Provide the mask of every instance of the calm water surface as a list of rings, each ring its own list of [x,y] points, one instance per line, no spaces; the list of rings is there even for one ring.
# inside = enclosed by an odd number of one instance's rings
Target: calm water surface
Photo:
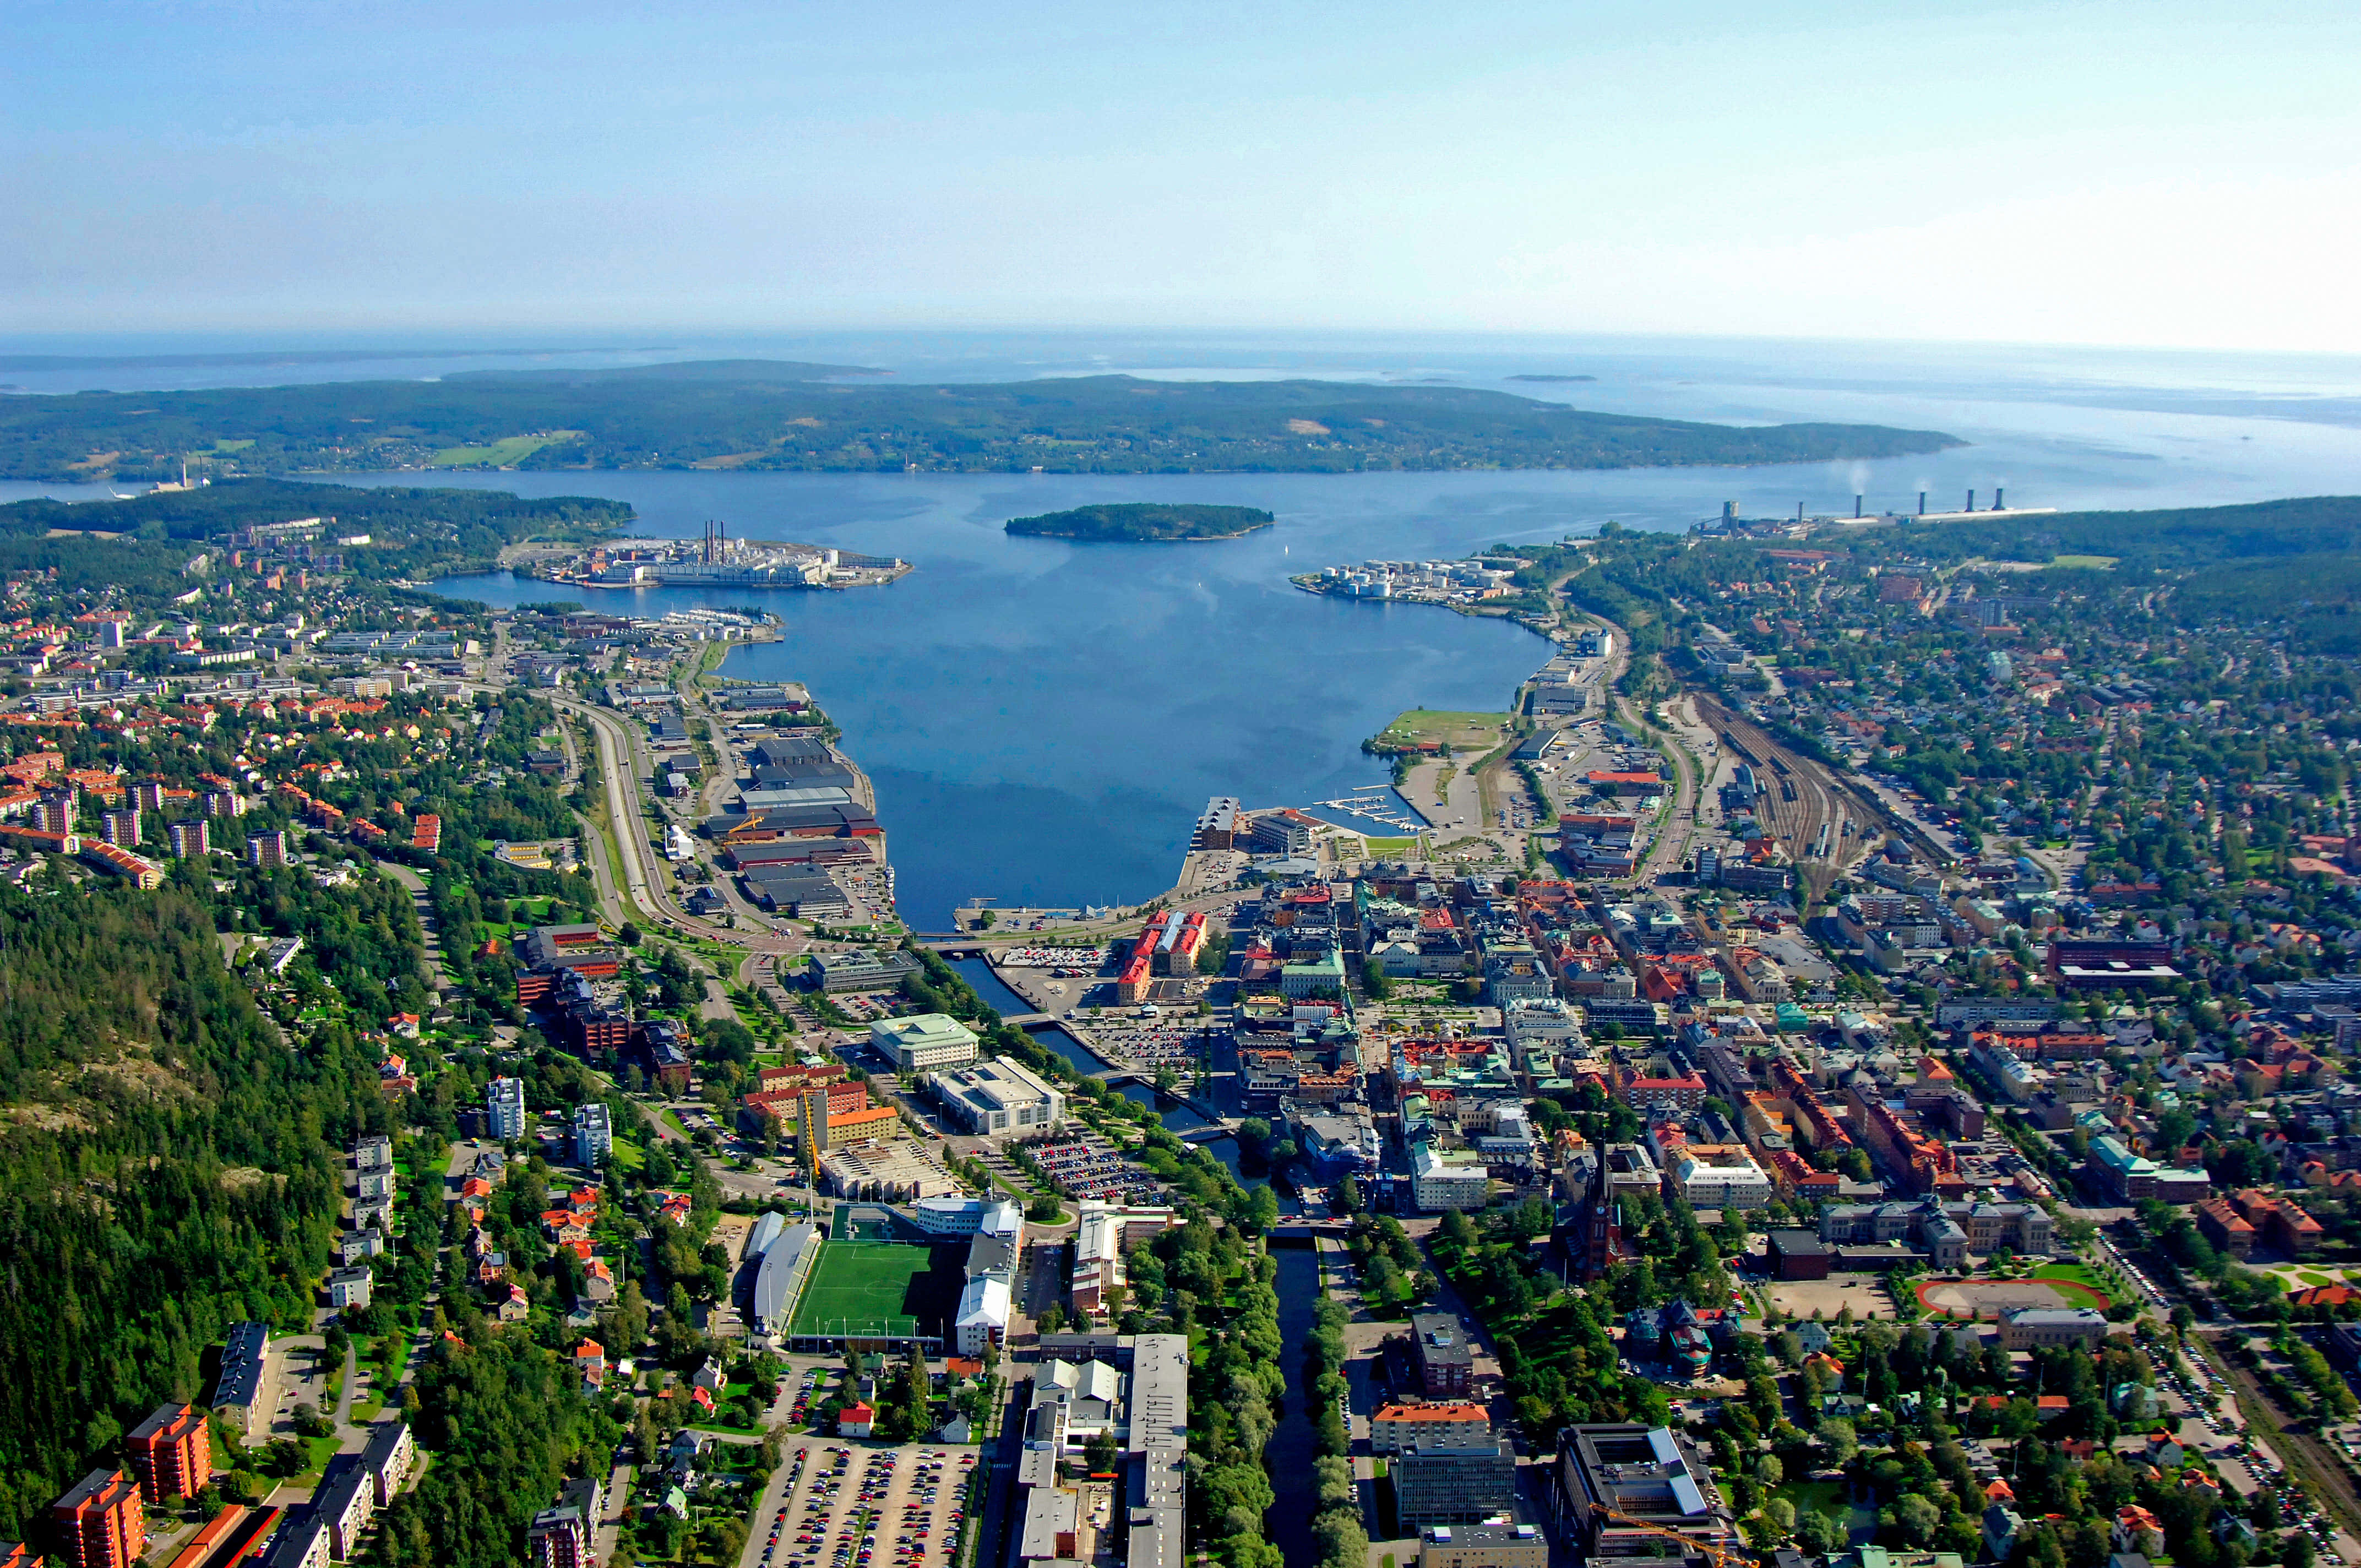
[[[1554,539],[1606,522],[1678,529],[1735,499],[1748,515],[1850,511],[1852,496],[1906,510],[1924,488],[1938,508],[2004,484],[2012,504],[2067,508],[2197,505],[2354,490],[2361,446],[2361,361],[2346,358],[1624,338],[1323,340],[1287,346],[1220,335],[1032,334],[731,340],[617,359],[756,353],[886,366],[903,377],[977,379],[1109,370],[1176,378],[1295,375],[1484,386],[1604,410],[1736,422],[1833,419],[1945,430],[1971,444],[1930,457],[1758,468],[1428,475],[1088,477],[531,473],[340,476],[354,484],[445,484],[629,500],[648,534],[692,535],[711,517],[740,533],[903,555],[919,569],[886,590],[765,596],[787,638],[732,654],[730,675],[807,681],[875,782],[906,917],[937,929],[967,896],[1056,905],[1138,901],[1168,888],[1204,798],[1235,794],[1251,806],[1309,804],[1384,778],[1357,745],[1404,707],[1496,709],[1547,651],[1521,630],[1434,610],[1320,600],[1287,586],[1290,572],[1367,558],[1457,555],[1490,543]],[[1005,519],[1095,500],[1204,500],[1268,507],[1279,525],[1239,542],[1180,546],[1085,546],[1005,536]],[[502,576],[445,581],[441,591],[506,605],[554,597],[550,587]],[[277,382],[332,372],[236,367],[148,375],[148,385]],[[749,598],[658,589],[594,596],[598,607],[645,611]],[[104,488],[0,483],[0,501],[33,494],[99,499]],[[482,358],[440,362],[423,344],[410,374],[477,367]],[[1513,382],[1532,372],[1595,374],[1587,383]],[[127,341],[86,351],[153,351]]]

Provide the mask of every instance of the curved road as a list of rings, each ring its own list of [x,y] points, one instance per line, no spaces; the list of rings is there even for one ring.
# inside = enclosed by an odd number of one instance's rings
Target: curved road
[[[767,929],[752,932],[719,926],[686,914],[671,898],[653,845],[641,824],[633,740],[619,720],[602,710],[571,698],[554,698],[555,706],[588,721],[596,739],[598,765],[613,834],[620,854],[625,887],[612,890],[623,913],[653,919],[684,933],[759,952],[788,953],[800,950],[800,943],[787,934]]]

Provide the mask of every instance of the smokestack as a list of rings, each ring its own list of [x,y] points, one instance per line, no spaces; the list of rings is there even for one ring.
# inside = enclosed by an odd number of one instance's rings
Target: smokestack
[[[1860,519],[1862,515],[1863,498],[1861,494],[1856,493],[1854,516],[1856,520]]]
[[[1971,488],[1967,493],[1966,511],[1972,512],[1975,509],[1975,492]]]
[[[1797,516],[1796,520],[1800,524],[1805,519],[1805,504],[1799,500],[1797,508]]]
[[[1725,524],[1734,523],[1736,520],[1736,504],[1734,500],[1725,500],[1722,510],[1722,517]]]
[[[1994,492],[1994,499],[1992,509],[1995,511],[2004,510],[2004,489],[1996,487]]]
[[[1927,492],[1923,489],[1918,493],[1917,514],[1924,517],[1927,508]]]

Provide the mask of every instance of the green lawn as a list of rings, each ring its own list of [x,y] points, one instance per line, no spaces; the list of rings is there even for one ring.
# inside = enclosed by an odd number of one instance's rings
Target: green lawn
[[[935,1249],[924,1245],[851,1242],[827,1239],[797,1307],[791,1331],[796,1335],[840,1333],[872,1334],[883,1337],[913,1333],[917,1328],[917,1316],[910,1310],[918,1297],[917,1282],[930,1271]]]
[[[456,446],[439,450],[431,460],[433,466],[449,467],[498,466],[511,466],[545,447],[581,437],[582,431],[555,431],[537,433],[506,436],[488,445]]]
[[[1466,712],[1412,709],[1398,715],[1377,738],[1380,743],[1446,742],[1455,750],[1487,750],[1497,743],[1512,717],[1505,713]]]
[[[2032,1277],[2042,1280],[2052,1280],[2082,1286],[2101,1298],[2103,1303],[2113,1304],[2113,1289],[2093,1270],[2080,1263],[2050,1263],[2039,1266],[2033,1271]],[[2087,1304],[2079,1299],[2070,1299],[2067,1304],[2079,1306]]]

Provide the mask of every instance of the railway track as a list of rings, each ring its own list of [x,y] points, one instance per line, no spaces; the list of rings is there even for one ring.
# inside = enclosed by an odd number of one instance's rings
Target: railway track
[[[1734,752],[1759,768],[1769,769],[1773,785],[1757,800],[1757,816],[1795,862],[1800,876],[1812,877],[1811,867],[1821,867],[1819,886],[1883,839],[1883,814],[1861,802],[1820,763],[1788,748],[1758,725],[1704,693],[1694,694],[1699,715]]]

